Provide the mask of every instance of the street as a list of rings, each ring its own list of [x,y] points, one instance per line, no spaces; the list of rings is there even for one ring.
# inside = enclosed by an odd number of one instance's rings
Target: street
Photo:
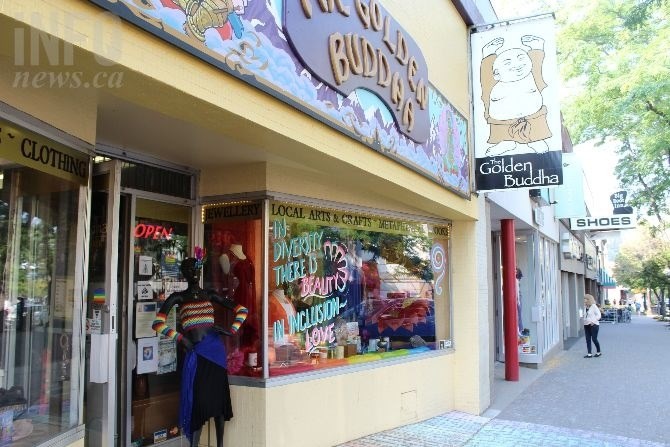
[[[343,444],[339,447],[484,446],[667,446],[670,441],[670,332],[667,325],[645,316],[633,316],[631,324],[601,324],[599,339],[603,353],[602,357],[585,359],[586,348],[583,336],[567,350],[559,354],[537,371],[522,367],[518,383],[504,381],[504,365],[497,363],[493,403],[481,417],[454,411],[422,422],[375,434]]]

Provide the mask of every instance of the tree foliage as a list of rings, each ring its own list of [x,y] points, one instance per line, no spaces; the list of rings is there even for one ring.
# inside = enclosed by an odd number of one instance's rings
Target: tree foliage
[[[616,258],[616,262],[613,272],[618,283],[633,289],[643,290],[649,288],[658,296],[663,297],[665,291],[670,288],[670,246],[664,238],[656,237],[649,227],[643,227],[638,230],[638,238],[628,243],[623,244]],[[665,310],[661,308],[662,315]],[[663,308],[663,302],[660,300]]]
[[[631,205],[658,219],[662,225],[670,209],[670,71],[670,0],[595,0],[587,2],[568,0],[556,16],[561,26],[558,38],[559,62],[563,78],[570,85],[580,86],[577,93],[562,106],[565,121],[574,141],[578,143],[593,139],[600,141],[612,139],[620,142],[619,157],[616,173],[622,186],[629,191]]]

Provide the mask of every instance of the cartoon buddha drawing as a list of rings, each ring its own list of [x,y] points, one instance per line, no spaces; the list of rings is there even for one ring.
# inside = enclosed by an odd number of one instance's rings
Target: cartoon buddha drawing
[[[504,49],[504,39],[499,37],[486,44],[482,51],[481,74],[482,100],[484,104],[484,115],[490,127],[489,143],[494,145],[486,150],[486,156],[498,156],[504,154],[531,153],[544,153],[548,151],[548,146],[545,140],[552,136],[547,121],[547,107],[543,103],[542,91],[547,87],[542,74],[542,66],[544,58],[544,40],[536,36],[526,35],[521,38],[521,45]]]

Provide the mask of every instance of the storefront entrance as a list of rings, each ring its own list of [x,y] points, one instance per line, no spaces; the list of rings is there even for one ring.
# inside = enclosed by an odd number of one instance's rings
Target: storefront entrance
[[[163,300],[183,285],[179,268],[182,259],[192,251],[194,208],[192,175],[123,161],[105,159],[95,164],[94,170],[91,213],[91,236],[87,303],[86,408],[87,446],[110,446],[123,445],[144,446],[180,437],[177,421],[180,377],[176,342],[156,336],[150,327]]]

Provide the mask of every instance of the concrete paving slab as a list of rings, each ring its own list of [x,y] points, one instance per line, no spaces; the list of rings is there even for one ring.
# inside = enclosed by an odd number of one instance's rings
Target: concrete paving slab
[[[670,424],[670,332],[666,324],[658,322],[647,316],[634,316],[630,324],[602,324],[599,337],[604,355],[599,358],[583,359],[586,349],[583,337],[566,351],[560,353],[539,369],[521,368],[519,382],[504,382],[504,365],[497,365],[494,386],[494,399],[489,409],[480,416],[453,411],[428,420],[372,435],[343,444],[339,447],[432,447],[455,446],[478,447],[535,446],[563,447],[567,446],[590,447],[655,447],[670,446]]]

